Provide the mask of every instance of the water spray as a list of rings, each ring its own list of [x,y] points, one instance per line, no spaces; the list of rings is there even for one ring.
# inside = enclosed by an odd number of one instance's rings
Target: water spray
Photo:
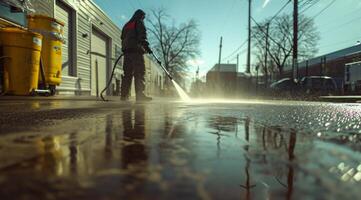
[[[189,101],[191,100],[190,98],[182,88],[175,82],[173,78],[169,72],[162,64],[158,57],[153,53],[151,53],[153,57],[154,57],[156,61],[161,67],[172,82],[174,85],[180,97],[185,101]],[[103,101],[108,101],[103,97],[103,93],[108,89],[112,81],[116,67],[121,58],[125,55],[123,54],[121,54],[116,60],[114,64],[110,79],[109,80],[105,88],[101,91],[100,96]],[[92,53],[90,54],[95,54],[103,57],[107,57],[105,56],[95,52],[92,52],[88,51],[87,54]]]
[[[168,70],[164,67],[158,57],[152,52],[151,55],[152,53],[152,55],[155,59],[158,64],[159,64],[166,74],[170,79],[175,87],[179,95],[183,101],[191,101],[190,97],[187,95],[185,91],[181,88],[179,84],[177,84],[177,83],[170,74]]]

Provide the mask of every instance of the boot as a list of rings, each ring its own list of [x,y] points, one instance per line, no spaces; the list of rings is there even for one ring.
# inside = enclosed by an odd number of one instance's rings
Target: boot
[[[129,99],[129,97],[125,96],[121,96],[120,99],[122,101],[128,101]]]
[[[136,101],[141,101],[145,102],[152,101],[152,98],[150,97],[148,97],[143,94],[144,95],[137,95],[136,97]]]

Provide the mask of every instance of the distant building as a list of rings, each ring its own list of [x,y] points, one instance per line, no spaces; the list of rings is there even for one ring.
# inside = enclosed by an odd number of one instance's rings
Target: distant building
[[[234,94],[234,88],[236,87],[237,83],[237,68],[236,64],[217,64],[207,73],[206,78],[206,82],[207,92],[212,96],[222,97],[227,96]]]
[[[249,81],[249,75],[242,73],[237,72],[237,64],[217,64],[206,74],[206,85],[207,91],[210,96],[221,97],[236,97],[241,94],[247,92],[248,85]]]
[[[298,77],[301,78],[305,76],[329,76],[335,79],[339,88],[344,88],[346,82],[346,64],[361,61],[361,45],[356,45],[350,47],[333,52],[313,58],[302,62],[298,64]],[[287,68],[284,73],[284,77],[292,77],[292,70],[289,68]]]
[[[248,73],[242,72],[238,72],[237,75],[237,88],[238,95],[250,94],[253,89],[254,91],[254,84],[252,85],[251,83],[252,79],[250,74]]]
[[[190,94],[191,96],[196,98],[200,97],[204,97],[206,90],[206,83],[200,80],[201,79],[197,79],[193,82],[192,83],[190,89]]]

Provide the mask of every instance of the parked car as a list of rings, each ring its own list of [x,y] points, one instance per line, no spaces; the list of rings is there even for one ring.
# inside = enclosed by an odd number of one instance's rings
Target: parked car
[[[323,96],[334,95],[338,94],[337,86],[336,82],[333,78],[325,76],[306,76],[308,77],[303,77],[300,82],[300,88],[302,93],[307,96]]]
[[[272,94],[272,96],[279,97],[293,98],[296,97],[299,91],[299,85],[297,80],[296,79],[288,78],[283,78],[271,84],[270,87]]]

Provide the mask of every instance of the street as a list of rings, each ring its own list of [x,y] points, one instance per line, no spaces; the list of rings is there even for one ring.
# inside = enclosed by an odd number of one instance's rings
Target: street
[[[149,103],[142,103],[113,101],[107,102],[85,100],[81,101],[59,100],[0,100],[0,199],[173,199],[358,199],[361,195],[361,104],[338,104],[322,102],[245,100],[241,101],[201,100],[190,102],[182,102],[171,100],[157,99]]]

